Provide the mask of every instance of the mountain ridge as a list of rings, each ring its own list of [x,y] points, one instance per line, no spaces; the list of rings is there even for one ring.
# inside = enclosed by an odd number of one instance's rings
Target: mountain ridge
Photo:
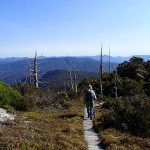
[[[128,60],[134,56],[137,57],[140,57],[144,59],[145,61],[150,60],[150,55],[132,55],[130,56],[110,56],[110,60],[111,62],[115,62],[120,63],[124,61],[130,61]],[[99,60],[100,59],[100,55],[95,55],[91,56],[87,55],[88,56],[47,56],[49,57],[45,56],[41,56],[37,58],[40,59],[54,58],[91,58],[95,60]],[[3,63],[13,62],[21,60],[32,59],[34,58],[28,57],[7,57],[5,58],[0,58],[0,64]],[[103,61],[105,62],[109,61],[109,55],[103,55]]]
[[[13,62],[6,63],[4,64],[0,64],[0,80],[12,85],[16,79],[16,82],[29,75],[28,67],[28,63],[32,63],[33,61],[33,59],[29,58],[31,59],[26,59],[20,60]],[[74,66],[74,57],[61,57],[55,58],[57,57],[51,57],[53,58],[48,58],[40,59],[38,62],[38,68],[40,71],[39,75],[43,76],[46,72],[54,70],[73,70]],[[98,72],[99,65],[99,61],[95,60],[91,58],[75,58],[75,67],[76,71],[81,71],[94,72]],[[105,62],[104,65],[104,70],[107,71],[108,71],[108,62]],[[116,63],[111,63],[111,65],[112,71],[118,64]]]
[[[74,60],[75,62],[75,67],[76,71],[96,72],[98,72],[99,68],[99,60],[95,60],[98,59],[99,59],[100,56],[87,57],[76,57],[68,56],[66,57],[43,57],[38,60],[38,68],[40,71],[39,75],[40,74],[42,76],[48,72],[50,71],[59,70],[73,70],[74,68]],[[12,85],[16,82],[20,81],[25,77],[29,76],[29,68],[28,64],[31,63],[33,63],[33,58],[25,58],[27,57],[21,58],[14,58],[15,57],[9,59],[9,58],[5,59],[5,63],[1,63],[2,62],[0,58],[0,79],[0,80]],[[109,69],[109,56],[105,55],[103,57],[103,63],[104,71],[106,71],[106,73]],[[117,67],[119,63],[115,62],[112,62],[112,56],[111,58],[111,70],[113,70]],[[150,55],[143,55],[142,57],[146,60],[150,60]],[[127,59],[126,57],[126,61],[128,61],[129,60],[131,56]],[[122,58],[118,57],[121,59],[119,60],[120,62]],[[141,56],[140,54],[139,58]]]
[[[133,57],[133,56],[143,58],[144,60],[145,61],[150,60],[150,55],[132,55],[130,56],[110,56],[110,61],[112,62],[121,63],[125,61],[129,61],[129,59]],[[109,55],[103,55],[103,60],[104,62],[109,61]],[[98,55],[94,56],[86,56],[93,59],[98,60],[100,59],[100,56]]]

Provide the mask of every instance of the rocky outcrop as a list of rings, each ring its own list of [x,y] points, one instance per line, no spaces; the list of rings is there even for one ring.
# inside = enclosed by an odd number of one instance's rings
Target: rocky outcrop
[[[14,120],[14,117],[16,117],[12,114],[6,112],[8,111],[4,110],[6,109],[0,108],[0,122],[4,122],[8,120]]]

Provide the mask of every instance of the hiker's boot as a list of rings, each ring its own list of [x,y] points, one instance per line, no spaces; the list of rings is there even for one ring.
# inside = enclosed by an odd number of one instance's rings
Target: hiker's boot
[[[93,118],[93,116],[91,114],[90,117],[91,121]]]

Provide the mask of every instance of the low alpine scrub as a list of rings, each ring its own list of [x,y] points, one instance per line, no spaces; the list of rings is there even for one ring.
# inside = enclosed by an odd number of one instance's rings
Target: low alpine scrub
[[[104,124],[108,124],[108,121],[111,127],[119,128],[120,130],[127,131],[136,136],[145,137],[150,137],[150,102],[150,98],[144,95],[137,95],[129,97],[114,99],[108,99],[107,104],[108,104],[111,111],[111,113],[110,113],[104,117],[103,116]]]
[[[27,107],[29,109],[36,107],[43,109],[48,108],[49,108],[53,107],[58,109],[61,108],[66,108],[66,110],[69,106],[69,103],[68,103],[70,99],[67,92],[65,91],[45,91],[39,88],[34,87],[32,84],[23,84],[25,85],[19,84],[21,85],[18,85],[17,89],[22,95],[23,97],[22,104],[23,102],[22,106],[21,106],[20,103],[21,101],[14,103],[15,107],[20,108],[19,110],[23,109],[24,111]],[[20,107],[22,107],[23,106],[23,108]],[[26,108],[24,108],[25,106]]]
[[[16,111],[16,116],[15,121],[10,125],[12,126],[6,126],[2,128],[0,139],[0,145],[1,149],[11,149],[15,150],[22,149],[32,149],[59,150],[64,150],[68,149],[75,150],[85,150],[87,149],[85,141],[84,142],[83,130],[82,126],[84,106],[83,105],[80,101],[76,100],[72,100],[69,108],[67,109],[55,109],[49,108],[41,109],[37,108],[31,111],[21,112]]]
[[[94,123],[95,128],[99,135],[106,150],[116,150],[120,149],[124,150],[128,149],[137,150],[149,150],[150,148],[150,137],[148,136],[149,126],[148,127],[148,120],[147,120],[143,120],[145,115],[145,119],[148,117],[149,112],[146,111],[146,109],[142,109],[146,112],[144,112],[142,117],[142,113],[139,119],[143,119],[141,123],[143,123],[141,124],[136,124],[141,121],[137,119],[136,114],[138,117],[138,113],[142,110],[138,108],[135,110],[134,106],[130,111],[130,105],[126,105],[126,107],[125,108],[123,104],[126,102],[122,102],[120,103],[122,104],[117,104],[118,109],[118,112],[113,110],[112,108],[117,105],[113,102],[110,104],[112,104],[110,109],[100,108],[96,108],[96,112],[95,116]],[[135,133],[135,129],[132,128],[137,126],[138,125],[137,131]],[[138,104],[140,108],[145,104]],[[126,124],[128,120],[130,124]],[[149,107],[148,106],[148,105],[144,107],[145,108]],[[140,131],[142,129],[143,133]],[[147,130],[147,133],[144,131]],[[147,123],[147,124],[143,125],[145,123]]]

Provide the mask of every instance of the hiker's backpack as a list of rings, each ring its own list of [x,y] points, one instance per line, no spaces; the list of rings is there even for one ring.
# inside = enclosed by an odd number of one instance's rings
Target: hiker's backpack
[[[92,90],[90,89],[89,88],[86,92],[86,100],[88,101],[92,101],[93,100],[92,97]]]

